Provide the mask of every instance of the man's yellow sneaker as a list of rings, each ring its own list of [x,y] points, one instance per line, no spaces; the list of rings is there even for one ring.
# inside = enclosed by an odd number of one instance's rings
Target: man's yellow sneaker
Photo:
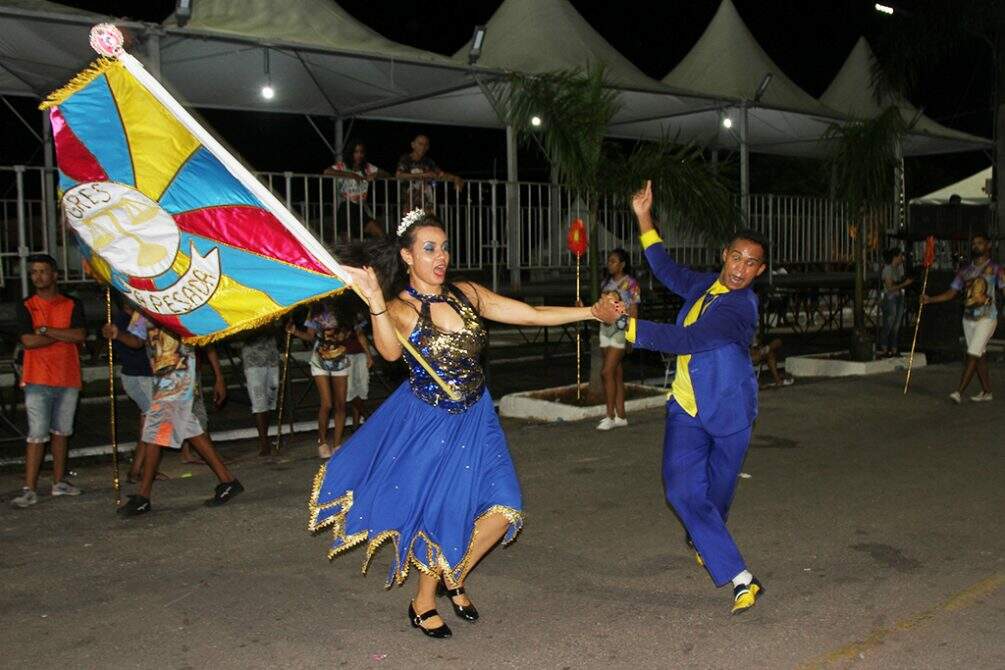
[[[700,569],[706,566],[700,554],[697,550],[690,536],[686,534],[686,543],[690,550],[694,551],[694,556],[696,564]]]
[[[759,581],[755,578],[747,585],[739,585],[734,588],[734,604],[731,612],[733,615],[740,614],[748,610],[754,606],[758,597],[764,594],[765,590]]]

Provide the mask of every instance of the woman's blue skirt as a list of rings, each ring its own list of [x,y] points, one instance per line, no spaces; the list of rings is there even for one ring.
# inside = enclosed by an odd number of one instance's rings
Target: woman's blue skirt
[[[377,549],[389,539],[396,549],[386,586],[404,583],[411,565],[427,574],[444,577],[447,582],[455,585],[467,571],[469,550],[476,520],[487,515],[503,514],[510,523],[503,543],[512,542],[522,526],[520,487],[504,435],[487,390],[468,410],[454,415],[416,398],[406,380],[317,472],[311,489],[309,531],[331,527],[334,539],[329,559],[364,542],[368,543],[363,565],[364,575]]]

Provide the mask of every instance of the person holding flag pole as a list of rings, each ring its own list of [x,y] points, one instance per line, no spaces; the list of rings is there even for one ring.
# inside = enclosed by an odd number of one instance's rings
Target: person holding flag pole
[[[480,616],[464,591],[468,574],[497,543],[513,541],[523,524],[521,492],[516,473],[485,380],[479,357],[487,341],[483,318],[514,325],[557,326],[594,318],[599,307],[532,306],[500,295],[474,282],[448,282],[449,240],[438,219],[419,208],[403,217],[395,236],[345,248],[337,257],[369,307],[375,347],[386,360],[406,359],[410,379],[402,384],[318,471],[311,489],[309,531],[331,528],[333,538],[329,558],[365,542],[364,573],[380,544],[390,540],[395,549],[386,586],[404,583],[412,566],[419,570],[417,592],[407,608],[410,624],[432,638],[447,638],[452,632],[436,611],[437,591],[449,596],[455,615],[472,623]],[[450,390],[443,389],[410,351],[419,351]],[[406,349],[397,333],[408,333]]]
[[[971,238],[972,262],[959,271],[946,291],[933,296],[922,293],[922,305],[946,302],[954,299],[962,292],[964,296],[963,329],[966,345],[966,362],[957,388],[948,397],[956,404],[962,403],[962,395],[976,374],[980,382],[982,390],[970,399],[975,402],[989,402],[993,400],[986,354],[987,345],[996,330],[998,316],[997,299],[1005,284],[1005,269],[991,259],[991,241],[986,234],[978,233]]]

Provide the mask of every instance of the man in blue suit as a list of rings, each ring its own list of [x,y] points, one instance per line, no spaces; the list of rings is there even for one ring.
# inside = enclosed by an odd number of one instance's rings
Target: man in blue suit
[[[640,348],[677,354],[677,368],[668,404],[663,462],[665,495],[683,523],[699,564],[706,567],[716,586],[734,584],[733,615],[751,608],[765,588],[752,576],[725,524],[740,470],[746,454],[757,409],[757,382],[748,351],[758,322],[758,300],[749,286],[766,268],[767,244],[755,231],[740,231],[723,250],[721,272],[702,274],[673,262],[653,225],[651,181],[633,197],[632,207],[637,217],[646,258],[656,278],[685,301],[674,325],[620,317],[628,340]],[[601,307],[600,319],[610,318]]]

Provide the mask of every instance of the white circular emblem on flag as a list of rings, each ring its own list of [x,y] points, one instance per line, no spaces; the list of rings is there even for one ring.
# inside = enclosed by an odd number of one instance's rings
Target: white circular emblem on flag
[[[144,278],[156,277],[171,268],[179,249],[181,235],[173,218],[154,201],[136,189],[116,182],[88,182],[80,184],[65,192],[61,202],[67,222],[94,253],[99,255],[116,270],[133,277]]]

